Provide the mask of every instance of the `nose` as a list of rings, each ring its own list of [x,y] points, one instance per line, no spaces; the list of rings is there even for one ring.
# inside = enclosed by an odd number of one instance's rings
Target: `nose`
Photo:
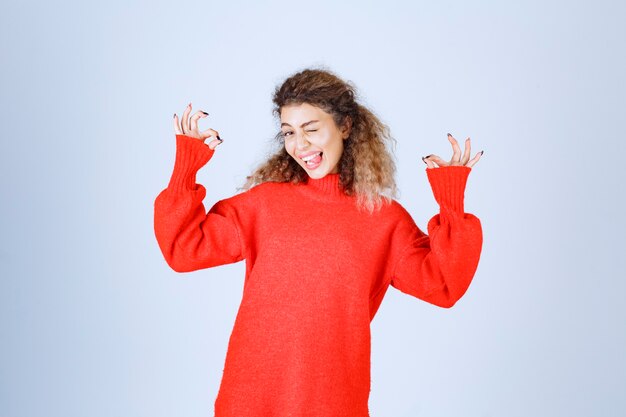
[[[297,149],[301,150],[307,148],[309,144],[309,143],[304,136],[305,135],[296,135],[296,145]]]

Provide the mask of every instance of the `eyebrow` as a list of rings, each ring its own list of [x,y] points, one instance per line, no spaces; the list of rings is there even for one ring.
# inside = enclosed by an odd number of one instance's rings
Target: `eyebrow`
[[[315,122],[319,122],[319,120],[311,120],[309,121],[304,123],[299,127],[304,127],[310,124]],[[284,126],[290,126],[290,127],[292,126],[285,122],[284,121],[281,125],[281,129]]]

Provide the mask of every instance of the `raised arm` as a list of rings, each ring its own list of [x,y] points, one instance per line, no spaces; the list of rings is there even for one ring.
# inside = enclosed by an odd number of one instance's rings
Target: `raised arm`
[[[196,172],[211,159],[215,151],[202,141],[179,133],[176,137],[176,157],[173,172],[167,188],[160,192],[154,202],[154,230],[159,246],[168,265],[177,272],[186,272],[236,262],[244,259],[244,245],[238,229],[235,210],[231,202],[234,198],[217,201],[207,213],[202,202],[206,194],[205,186],[196,183]]]
[[[168,187],[157,196],[154,203],[154,228],[157,241],[167,263],[177,272],[186,272],[239,261],[245,258],[245,251],[239,219],[236,207],[248,194],[243,193],[215,203],[207,214],[202,202],[206,194],[205,187],[196,183],[196,172],[213,157],[216,147],[223,142],[217,131],[211,128],[201,132],[198,128],[198,120],[209,115],[203,111],[198,111],[190,117],[192,107],[190,102],[184,111],[180,124],[176,113],[173,120],[176,137],[176,155],[174,169]],[[208,145],[203,142],[210,137],[214,138]]]
[[[448,308],[453,306],[466,292],[472,280],[478,265],[482,247],[482,227],[479,219],[472,214],[464,212],[464,190],[471,168],[464,166],[444,166],[436,168],[427,168],[426,171],[436,200],[440,207],[440,212],[430,219],[427,226],[428,235],[419,229],[407,212],[404,224],[398,227],[393,237],[406,243],[401,245],[391,272],[391,285],[403,292],[438,306]]]

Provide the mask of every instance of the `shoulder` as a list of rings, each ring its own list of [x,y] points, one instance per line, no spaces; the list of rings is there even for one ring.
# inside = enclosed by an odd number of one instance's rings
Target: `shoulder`
[[[257,196],[268,196],[275,195],[276,192],[283,192],[288,190],[292,190],[303,184],[301,183],[294,183],[287,181],[283,182],[273,181],[266,181],[251,187],[248,191]]]
[[[371,213],[364,213],[364,218],[366,218],[369,225],[368,227],[375,227],[392,233],[396,233],[398,229],[414,229],[417,227],[413,218],[407,209],[397,200],[393,198],[386,198],[382,200],[382,204],[378,209]]]
[[[424,234],[418,226],[410,212],[396,199],[391,199],[389,203],[386,204],[382,212],[382,217],[391,234],[391,241],[409,241],[419,237]]]
[[[239,210],[253,210],[258,207],[259,202],[263,202],[267,203],[269,197],[277,195],[275,194],[285,187],[290,185],[288,183],[270,182],[269,181],[258,184],[227,198],[225,198],[219,201],[220,205],[225,205],[230,206],[234,209]]]
[[[283,192],[288,188],[294,187],[292,183],[285,182],[266,181],[259,184],[255,185],[248,189],[245,193],[248,193],[249,198],[258,199],[262,199],[266,200],[271,197]]]
[[[383,210],[383,214],[388,218],[395,222],[409,222],[413,223],[413,219],[411,215],[408,211],[399,201],[395,199],[391,199],[388,203],[385,204]]]

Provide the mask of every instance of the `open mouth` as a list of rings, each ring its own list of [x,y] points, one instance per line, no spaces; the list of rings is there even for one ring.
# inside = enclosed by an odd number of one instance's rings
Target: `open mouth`
[[[311,155],[308,156],[302,159],[308,167],[313,167],[318,165],[321,161],[323,152],[318,152],[318,153]]]

